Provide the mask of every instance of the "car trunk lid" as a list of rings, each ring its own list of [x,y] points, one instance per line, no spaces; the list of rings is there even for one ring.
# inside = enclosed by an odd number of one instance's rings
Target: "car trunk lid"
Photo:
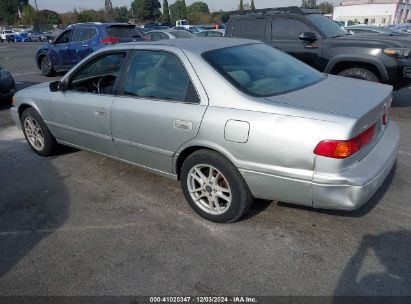
[[[326,79],[309,87],[300,90],[277,96],[268,97],[265,99],[275,102],[308,109],[356,118],[358,119],[350,134],[351,137],[346,139],[354,138],[376,124],[376,132],[372,143],[360,153],[360,158],[368,153],[382,133],[385,127],[382,123],[382,119],[385,113],[387,113],[391,105],[392,97],[392,88],[391,86],[348,78],[329,75]]]

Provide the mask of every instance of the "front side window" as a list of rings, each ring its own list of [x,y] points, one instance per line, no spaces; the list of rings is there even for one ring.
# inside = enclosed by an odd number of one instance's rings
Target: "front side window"
[[[329,18],[319,14],[308,14],[306,18],[312,22],[320,31],[324,33],[327,38],[334,38],[348,35],[347,31],[341,27],[338,23]]]
[[[138,51],[135,56],[130,66],[124,86],[124,95],[168,100],[193,103],[197,103],[198,99],[193,86],[187,73],[183,65],[176,55],[162,51]]]
[[[64,32],[56,39],[55,44],[69,43],[70,41],[70,39],[72,31],[71,29],[69,30],[68,30]]]
[[[113,94],[114,86],[115,82],[119,76],[120,69],[126,57],[126,52],[118,52],[114,53],[104,54],[90,61],[77,71],[70,81],[69,90],[76,91],[100,94]]]
[[[208,51],[202,55],[205,60],[236,87],[247,94],[254,96],[263,97],[271,96],[285,93],[297,90],[309,86],[322,80],[326,77],[316,70],[296,59],[265,44],[251,44]]]
[[[312,30],[305,24],[298,20],[294,19],[288,19],[285,18],[281,19],[277,19],[273,20],[272,25],[272,40],[299,40],[299,35],[304,32],[312,32]]]

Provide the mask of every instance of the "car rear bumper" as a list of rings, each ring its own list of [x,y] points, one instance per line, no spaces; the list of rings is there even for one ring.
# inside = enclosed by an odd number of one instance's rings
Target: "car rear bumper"
[[[400,130],[397,123],[390,121],[383,135],[378,143],[368,155],[354,166],[342,173],[329,175],[322,173],[314,172],[311,180],[305,180],[240,169],[240,171],[243,176],[253,195],[257,198],[274,200],[301,205],[311,206],[315,208],[352,211],[359,208],[368,201],[383,183],[392,169],[395,163],[399,147],[400,137]]]
[[[400,130],[397,123],[391,121],[387,126],[383,136],[378,143],[368,155],[351,168],[338,175],[313,174],[313,207],[317,208],[347,210],[349,211],[357,209],[367,202],[375,193],[387,177],[395,164],[399,147],[400,137]]]

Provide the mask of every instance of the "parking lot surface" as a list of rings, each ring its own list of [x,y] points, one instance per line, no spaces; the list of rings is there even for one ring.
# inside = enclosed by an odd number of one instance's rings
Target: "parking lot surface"
[[[247,216],[237,223],[226,225],[213,224],[197,216],[185,201],[178,182],[166,179],[96,154],[68,149],[54,157],[42,158],[33,153],[25,141],[22,133],[12,124],[6,101],[0,107],[0,295],[276,295],[411,295],[411,89],[407,88],[395,93],[391,117],[400,123],[402,136],[397,164],[382,187],[364,207],[357,211],[349,213],[313,210],[277,202],[257,201]],[[18,89],[37,83],[59,79],[42,77],[34,64],[34,55],[37,43],[0,44],[0,64],[9,69],[18,83]]]

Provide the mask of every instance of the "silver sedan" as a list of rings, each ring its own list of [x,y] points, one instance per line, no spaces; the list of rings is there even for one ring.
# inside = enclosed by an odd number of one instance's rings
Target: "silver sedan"
[[[197,36],[188,31],[184,30],[155,30],[147,32],[144,35],[145,40],[150,41],[155,41],[172,39],[183,38],[197,38]]]
[[[354,210],[369,200],[383,182],[396,161],[400,135],[399,126],[388,118],[392,97],[392,88],[386,85],[322,74],[297,60],[262,43],[247,40],[219,38],[165,40],[153,43],[123,44],[105,48],[92,54],[77,65],[59,81],[36,85],[15,94],[11,113],[17,125],[21,126],[30,147],[41,156],[52,156],[59,144],[96,152],[180,181],[185,197],[193,209],[203,217],[216,222],[234,222],[246,213],[254,198],[282,201],[319,208]]]

